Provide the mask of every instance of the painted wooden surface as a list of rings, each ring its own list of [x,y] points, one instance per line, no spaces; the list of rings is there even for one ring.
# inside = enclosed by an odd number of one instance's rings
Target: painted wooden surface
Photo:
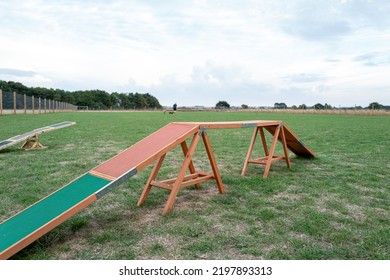
[[[135,167],[139,171],[168,151],[192,135],[199,130],[199,126],[192,124],[182,124],[170,123],[132,146],[106,162],[93,169],[95,171],[109,176],[113,178],[117,178]]]
[[[66,121],[64,122],[63,122],[32,130],[32,131],[21,134],[0,142],[0,150],[16,144],[20,142],[28,140],[28,138],[38,135],[42,133],[62,128],[74,125],[77,123],[73,122]]]
[[[286,148],[299,155],[315,158],[315,154],[300,141],[298,137],[280,121],[237,121],[235,122],[201,122],[171,123],[158,130],[107,161],[98,166],[62,188],[0,224],[0,259],[8,258],[30,244],[38,238],[74,215],[98,199],[108,191],[126,181],[132,176],[152,163],[156,162],[143,193],[139,201],[138,206],[144,202],[152,186],[160,186],[170,191],[163,213],[169,212],[172,208],[177,195],[180,188],[193,184],[199,186],[200,182],[207,180],[215,180],[220,193],[224,193],[224,188],[208,135],[204,133],[206,129],[217,129],[255,127],[255,135],[260,132],[264,146],[264,128],[274,136],[270,152],[266,146],[264,149],[267,157],[265,163],[268,170],[274,159],[274,148],[278,140],[282,142],[285,152],[284,158],[288,158]],[[177,178],[158,182],[154,181],[167,153],[177,145],[181,145],[184,156],[183,162]],[[208,174],[196,171],[191,159],[201,138],[206,148],[208,158],[213,172]],[[0,143],[0,149],[32,135],[46,131],[75,124],[70,122],[65,122],[40,129],[11,138]],[[255,138],[252,137],[251,145],[248,152],[248,160],[252,151]],[[191,145],[187,147],[186,140],[192,136]],[[191,171],[190,175],[186,175],[187,170]]]
[[[87,174],[85,175],[41,200],[0,224],[0,259],[6,258],[20,250],[53,228],[52,224],[63,218],[63,215],[72,208],[77,211],[72,214],[72,216],[97,199],[92,199],[88,205],[84,203],[82,208],[74,209],[74,207],[81,203],[86,199],[90,197],[94,197],[95,192],[107,184],[109,181]]]
[[[311,158],[315,158],[316,156],[313,151],[310,150],[286,124],[281,121],[267,120],[251,120],[247,121],[243,121],[221,122],[189,122],[192,124],[196,124],[207,129],[216,129],[239,128],[263,127],[269,132],[273,135],[277,129],[278,125],[282,124],[284,129],[283,133],[285,134],[286,143],[289,150],[295,154],[299,156]],[[279,134],[278,138],[281,142],[282,139],[280,135]]]

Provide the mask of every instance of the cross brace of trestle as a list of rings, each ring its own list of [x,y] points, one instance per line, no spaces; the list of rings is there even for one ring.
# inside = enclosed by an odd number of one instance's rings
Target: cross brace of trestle
[[[137,204],[139,206],[144,203],[152,188],[153,187],[158,187],[170,191],[169,196],[164,208],[163,213],[164,214],[168,213],[172,208],[176,198],[180,189],[189,186],[194,185],[198,188],[200,188],[200,183],[209,180],[215,180],[220,193],[224,193],[224,188],[221,177],[211,145],[210,141],[205,129],[201,129],[195,133],[192,139],[190,146],[188,148],[186,141],[181,142],[181,147],[184,155],[184,159],[179,172],[176,178],[169,179],[161,181],[157,181],[156,179],[167,153],[163,154],[160,158],[158,158],[153,168]],[[212,170],[212,173],[198,172],[196,171],[192,159],[199,141],[202,138]],[[188,169],[190,174],[186,175]]]
[[[31,136],[30,136],[26,139],[24,144],[22,145],[20,149],[26,150],[39,149],[43,149],[47,147],[43,146],[39,140],[39,134],[35,134]]]

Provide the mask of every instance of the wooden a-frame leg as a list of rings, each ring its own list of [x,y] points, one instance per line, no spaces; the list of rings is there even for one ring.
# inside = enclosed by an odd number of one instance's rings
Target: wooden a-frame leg
[[[261,127],[258,128],[258,129],[260,133],[263,146],[265,156],[268,156],[269,154],[269,153],[266,140],[264,132],[264,129]]]
[[[284,154],[285,158],[288,168],[291,168],[291,164],[290,159],[288,153],[288,149],[286,140],[285,136],[284,127],[282,127],[281,130],[281,138],[283,139],[281,139],[284,151]]]
[[[167,154],[164,154],[158,159],[154,166],[147,182],[137,204],[137,206],[139,206],[143,203],[144,203],[146,199],[149,194],[152,187],[151,182],[156,179],[158,173],[161,167],[163,162],[166,155]]]
[[[281,128],[281,126],[278,126],[274,134],[274,137],[271,145],[270,150],[265,168],[263,175],[263,178],[266,178],[268,175],[272,162],[276,146]]]
[[[177,195],[180,189],[181,184],[182,184],[186,171],[189,167],[190,163],[192,162],[192,158],[200,138],[199,132],[197,132],[194,136],[191,143],[184,160],[178,175],[175,182],[172,187],[172,189],[165,206],[163,211],[163,215],[169,212],[172,208]]]
[[[258,128],[257,126],[254,130],[251,140],[248,150],[246,158],[244,164],[241,174],[241,176],[244,176],[247,170],[249,162],[250,159],[253,151],[254,145],[257,135]]]
[[[182,150],[184,154],[185,157],[188,152],[188,148],[186,142],[187,141],[183,141],[181,144]],[[189,164],[190,175],[191,174],[197,173],[196,172],[192,159]],[[200,186],[201,188],[200,183],[196,183],[198,184],[195,184],[196,188],[198,188],[199,190]]]
[[[202,133],[202,136],[203,140],[206,150],[209,160],[210,164],[212,168],[215,179],[220,193],[223,194],[224,192],[224,188],[221,177],[215,158],[214,154],[212,150],[210,141],[208,136],[206,133]]]

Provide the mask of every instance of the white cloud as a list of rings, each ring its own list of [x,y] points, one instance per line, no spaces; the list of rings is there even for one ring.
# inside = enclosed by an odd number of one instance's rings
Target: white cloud
[[[63,88],[69,90],[98,88],[111,92],[147,91],[154,95],[164,104],[176,102],[181,105],[213,105],[221,99],[235,105],[273,105],[275,101],[290,104],[338,103],[344,106],[349,106],[372,99],[380,100],[381,103],[390,104],[388,76],[389,72],[390,2],[377,0],[283,1],[263,0],[221,1],[72,1],[20,0],[18,1],[0,1],[0,68],[31,72],[36,73],[28,77],[0,73],[0,79],[13,79],[35,85]],[[360,93],[367,97],[357,97]]]

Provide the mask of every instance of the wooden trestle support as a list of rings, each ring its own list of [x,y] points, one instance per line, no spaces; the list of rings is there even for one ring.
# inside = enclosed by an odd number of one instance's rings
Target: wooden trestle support
[[[279,123],[276,127],[275,131],[273,135],[273,139],[269,151],[268,148],[264,131],[264,127],[261,126],[255,127],[253,135],[249,146],[247,155],[244,164],[241,175],[244,176],[247,170],[249,164],[258,164],[265,165],[264,173],[263,174],[263,178],[267,178],[270,168],[272,163],[281,160],[285,160],[288,168],[291,168],[291,166],[285,134],[283,123]],[[251,159],[252,154],[254,147],[255,142],[258,134],[260,134],[265,156],[255,159]],[[275,151],[278,140],[280,140],[282,144],[284,152],[284,155],[275,155]]]
[[[184,159],[177,177],[161,181],[156,181],[158,173],[163,163],[166,153],[161,156],[156,162],[148,179],[137,205],[140,206],[146,199],[149,194],[152,187],[159,187],[170,191],[170,194],[164,208],[163,213],[164,214],[168,213],[172,208],[175,200],[180,189],[189,186],[194,185],[198,188],[200,188],[200,183],[209,180],[215,180],[217,184],[220,193],[224,193],[224,188],[219,170],[212,149],[210,141],[205,129],[201,129],[195,133],[192,139],[190,146],[188,147],[185,140],[180,143],[184,155]],[[202,138],[213,173],[196,172],[192,159],[200,139]],[[189,170],[191,174],[186,175],[187,170]]]

